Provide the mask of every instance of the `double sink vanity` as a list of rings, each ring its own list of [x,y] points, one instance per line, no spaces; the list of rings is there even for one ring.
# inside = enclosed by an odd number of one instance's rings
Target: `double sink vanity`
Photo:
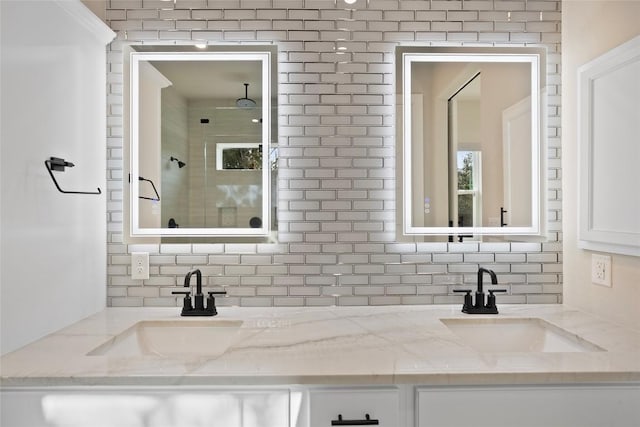
[[[219,307],[217,317],[181,317],[179,308],[109,308],[2,358],[3,421],[11,426],[98,425],[167,426],[171,425],[274,426],[380,425],[385,426],[500,425],[538,425],[549,422],[565,425],[637,425],[640,417],[634,410],[640,396],[640,334],[560,305],[501,305],[499,315],[472,316],[460,312],[460,306],[418,306],[267,308]],[[110,409],[99,424],[86,424],[107,405]],[[69,409],[81,399],[90,410],[88,415]],[[478,420],[477,413],[493,414]],[[33,408],[25,419],[24,407]],[[226,420],[221,424],[211,423],[211,419]],[[190,420],[181,425],[176,419]]]
[[[320,427],[338,425],[378,425],[383,427],[472,426],[640,426],[640,333],[561,305],[501,305],[498,313],[492,288],[485,301],[480,270],[477,291],[464,290],[464,305],[328,307],[217,307],[211,292],[205,308],[200,279],[193,307],[190,293],[184,292],[183,316],[178,307],[109,308],[1,357],[2,427],[80,426],[101,427]],[[126,108],[132,127],[125,131],[124,189],[126,244],[151,240],[156,244],[182,242],[195,238],[272,242],[277,226],[273,193],[277,190],[277,112],[276,48],[221,48],[200,52],[140,46],[125,54]],[[402,95],[398,126],[399,192],[399,241],[476,242],[497,240],[540,241],[546,234],[546,143],[544,139],[545,56],[537,49],[496,49],[488,50],[408,47],[397,50],[397,95]],[[162,129],[162,90],[178,100],[190,96],[180,84],[183,67],[196,62],[205,79],[217,74],[219,87],[240,88],[242,83],[226,84],[221,78],[240,66],[252,71],[235,106],[222,99],[208,107],[198,103],[180,128],[195,130],[185,145],[158,144],[158,137],[148,129]],[[180,197],[190,189],[186,166],[197,176],[214,176],[201,191],[218,201],[214,210],[199,202],[186,209]],[[481,132],[486,103],[494,104],[495,133],[506,135],[500,144],[481,144],[496,139]],[[503,94],[506,81],[525,81],[520,92],[500,102],[487,95]],[[478,93],[480,78],[485,88],[494,82],[496,89]],[[258,202],[249,207],[235,202],[254,197]],[[465,122],[477,122],[477,129],[462,129]],[[232,164],[235,157],[246,158],[243,164]],[[489,175],[500,178],[491,185]]]

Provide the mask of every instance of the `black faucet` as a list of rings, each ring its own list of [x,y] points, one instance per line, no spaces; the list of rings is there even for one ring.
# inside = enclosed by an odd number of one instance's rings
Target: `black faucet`
[[[212,291],[208,292],[207,304],[205,309],[204,302],[204,296],[202,293],[202,274],[200,270],[196,269],[186,274],[184,282],[184,287],[190,288],[190,281],[193,274],[196,273],[196,292],[194,296],[194,304],[192,306],[191,291],[175,291],[171,294],[180,294],[184,295],[182,313],[181,311],[181,316],[214,316],[218,313],[215,304],[215,298],[213,295],[219,294],[224,295],[227,291]]]
[[[475,293],[475,303],[474,303],[471,295],[472,289],[462,289],[452,291],[454,292],[464,292],[465,294],[462,312],[469,314],[498,314],[494,292],[507,292],[503,289],[494,289],[488,290],[489,294],[485,305],[485,294],[483,290],[483,277],[484,273],[488,273],[491,278],[491,284],[495,285],[498,284],[497,276],[494,271],[480,267],[477,274],[477,289]]]

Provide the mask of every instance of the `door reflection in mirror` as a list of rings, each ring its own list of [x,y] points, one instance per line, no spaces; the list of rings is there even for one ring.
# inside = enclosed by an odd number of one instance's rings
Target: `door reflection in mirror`
[[[482,141],[481,124],[481,75],[479,71],[447,100],[449,129],[448,130],[448,159],[452,173],[449,178],[450,193],[449,198],[449,223],[461,227],[482,227],[482,171],[480,141]],[[473,237],[471,234],[464,237]]]

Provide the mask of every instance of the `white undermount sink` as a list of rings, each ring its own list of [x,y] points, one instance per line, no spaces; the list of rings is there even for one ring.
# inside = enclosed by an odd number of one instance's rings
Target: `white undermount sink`
[[[519,352],[597,352],[606,350],[578,336],[538,318],[477,318],[457,319],[440,319],[442,323],[469,346],[481,352],[488,353]]]
[[[221,320],[172,320],[170,321],[141,321],[88,353],[91,357],[96,355],[123,357],[134,356],[162,356],[166,357],[187,356],[217,356],[223,354],[234,341],[243,321]]]

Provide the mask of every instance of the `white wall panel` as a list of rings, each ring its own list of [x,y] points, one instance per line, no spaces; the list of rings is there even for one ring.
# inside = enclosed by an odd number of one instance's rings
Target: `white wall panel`
[[[106,281],[105,168],[105,44],[112,33],[80,3],[75,1],[1,1],[0,5],[2,54],[1,157],[1,305],[1,352],[6,353],[104,308],[106,298]],[[62,189],[76,191],[94,191],[100,186],[102,195],[63,194],[57,191],[43,163],[51,156],[63,158],[77,165],[62,172],[54,172]]]

